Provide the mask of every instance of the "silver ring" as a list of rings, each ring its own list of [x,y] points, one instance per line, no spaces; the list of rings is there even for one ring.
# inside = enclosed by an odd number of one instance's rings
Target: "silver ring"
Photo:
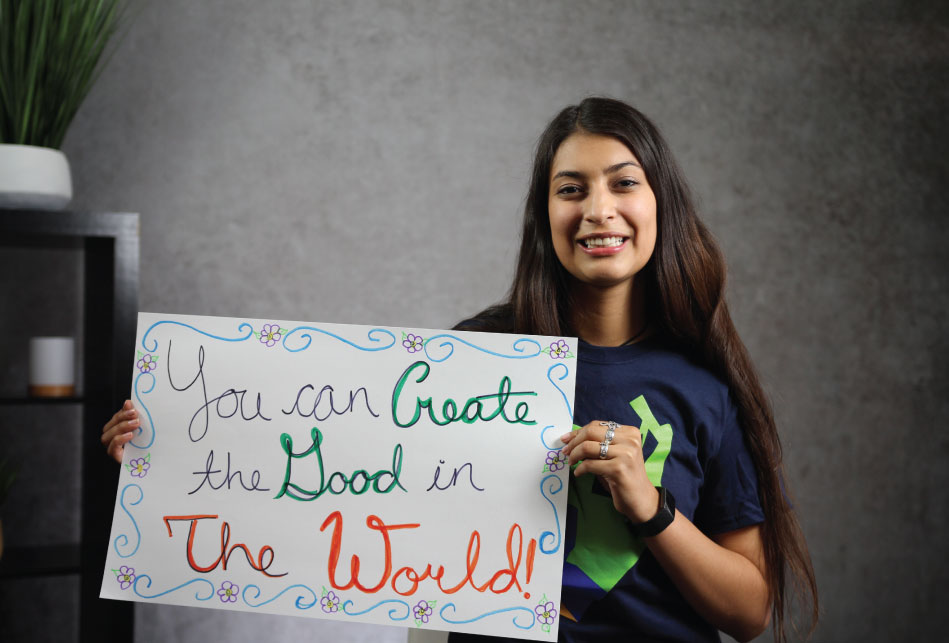
[[[600,447],[599,458],[604,460],[607,456],[607,453],[609,445],[610,444],[605,441],[600,443]]]
[[[611,443],[614,438],[615,434],[615,430],[619,428],[620,425],[612,421],[606,422],[600,422],[600,425],[606,426],[608,427],[606,432],[605,439],[605,443]]]

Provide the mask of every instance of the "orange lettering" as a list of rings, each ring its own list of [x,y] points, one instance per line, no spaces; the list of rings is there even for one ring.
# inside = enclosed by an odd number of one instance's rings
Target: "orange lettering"
[[[420,523],[393,525],[386,525],[381,519],[374,515],[367,516],[366,524],[369,528],[380,532],[383,538],[385,563],[382,577],[378,584],[372,587],[366,587],[361,584],[358,578],[360,559],[356,554],[352,555],[350,568],[351,578],[347,584],[341,586],[336,580],[336,569],[339,558],[342,539],[343,521],[342,515],[338,510],[329,515],[322,525],[319,531],[324,531],[331,522],[335,522],[328,561],[328,574],[331,586],[340,590],[345,590],[355,586],[360,590],[366,593],[376,593],[385,585],[389,578],[392,568],[391,544],[389,536],[390,531],[402,529],[413,529],[419,527]]]
[[[220,545],[220,553],[217,559],[211,564],[207,566],[199,566],[194,558],[194,543],[198,522],[207,519],[217,519],[218,515],[185,515],[181,516],[164,516],[163,520],[166,526],[169,537],[173,537],[170,521],[190,521],[189,532],[186,549],[186,555],[189,566],[195,571],[202,573],[212,572],[220,564],[226,571],[229,558],[235,549],[240,549],[244,552],[246,560],[251,567],[269,577],[279,577],[287,575],[287,571],[280,574],[272,574],[267,571],[274,560],[274,551],[272,547],[265,546],[260,549],[256,563],[254,561],[247,546],[241,542],[230,546],[230,526],[228,522],[224,521],[221,526]],[[265,565],[264,560],[265,553],[270,555]]]

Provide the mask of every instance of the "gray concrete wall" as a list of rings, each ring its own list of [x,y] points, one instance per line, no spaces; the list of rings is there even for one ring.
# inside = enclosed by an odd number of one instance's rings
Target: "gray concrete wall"
[[[532,145],[543,125],[560,107],[590,94],[608,94],[636,104],[664,128],[730,261],[730,305],[776,405],[795,502],[808,537],[823,599],[817,641],[934,640],[949,627],[945,608],[949,569],[942,540],[947,534],[949,379],[946,158],[949,19],[943,2],[872,1],[574,2],[287,2],[166,0],[144,4],[71,129],[64,148],[73,165],[77,207],[142,212],[142,310],[432,327],[446,326],[502,297],[511,276]],[[323,623],[143,605],[137,609],[137,641],[262,640],[403,640],[405,631],[358,627],[336,630]]]

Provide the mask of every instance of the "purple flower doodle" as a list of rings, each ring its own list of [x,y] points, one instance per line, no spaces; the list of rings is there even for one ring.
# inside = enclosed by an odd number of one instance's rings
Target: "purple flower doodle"
[[[407,334],[403,332],[403,345],[409,353],[414,353],[420,351],[424,344],[424,338],[411,333]]]
[[[551,359],[562,359],[570,355],[569,347],[565,340],[561,339],[550,344],[549,352]]]
[[[340,599],[333,591],[329,591],[321,598],[321,609],[326,613],[333,613],[338,611],[340,607]]]
[[[158,355],[145,354],[137,361],[136,366],[142,374],[149,373],[157,368]]]
[[[150,453],[143,457],[130,460],[126,467],[131,473],[132,476],[141,478],[145,477],[150,466]]]
[[[549,471],[556,471],[564,467],[567,461],[567,459],[561,450],[553,451],[548,451],[546,458],[546,465]]]
[[[259,334],[260,342],[271,348],[281,339],[283,331],[278,324],[264,324]]]
[[[535,612],[540,622],[545,625],[549,625],[552,624],[557,615],[557,610],[556,610],[553,602],[548,601],[548,602],[539,604],[535,608]]]
[[[126,566],[121,566],[119,570],[110,570],[116,573],[116,579],[120,586],[120,589],[124,590],[131,586],[134,581],[135,577],[134,569]]]
[[[217,593],[222,603],[235,602],[239,591],[239,586],[228,581],[223,581],[220,588]]]
[[[433,610],[427,601],[423,600],[413,607],[413,612],[416,622],[428,623]]]

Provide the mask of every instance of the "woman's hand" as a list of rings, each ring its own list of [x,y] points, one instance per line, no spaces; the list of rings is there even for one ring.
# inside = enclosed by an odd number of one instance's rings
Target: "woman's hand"
[[[139,427],[139,421],[137,417],[137,412],[133,407],[130,400],[126,400],[123,406],[105,425],[102,432],[101,441],[106,448],[108,454],[118,462],[122,462],[124,447],[135,435],[134,431]]]
[[[672,523],[658,535],[645,539],[646,544],[666,573],[693,608],[713,626],[742,641],[756,637],[766,628],[770,618],[771,600],[767,583],[761,527],[756,525],[721,534],[709,538],[677,511]],[[657,514],[659,497],[645,470],[640,429],[629,426],[617,426],[604,458],[600,460],[601,444],[605,439],[608,427],[606,422],[594,421],[575,432],[560,437],[570,464],[583,461],[575,470],[575,474],[594,473],[608,486],[615,507],[634,523],[646,522]]]
[[[616,425],[612,440],[608,446],[605,457],[600,459],[601,444],[606,438],[609,422],[595,420],[577,431],[562,435],[560,441],[567,443],[562,452],[569,457],[570,466],[581,460],[583,461],[573,472],[578,476],[587,473],[597,475],[610,491],[615,508],[626,516],[634,523],[646,522],[655,516],[659,508],[659,495],[646,473],[642,448],[642,435],[639,427]]]

